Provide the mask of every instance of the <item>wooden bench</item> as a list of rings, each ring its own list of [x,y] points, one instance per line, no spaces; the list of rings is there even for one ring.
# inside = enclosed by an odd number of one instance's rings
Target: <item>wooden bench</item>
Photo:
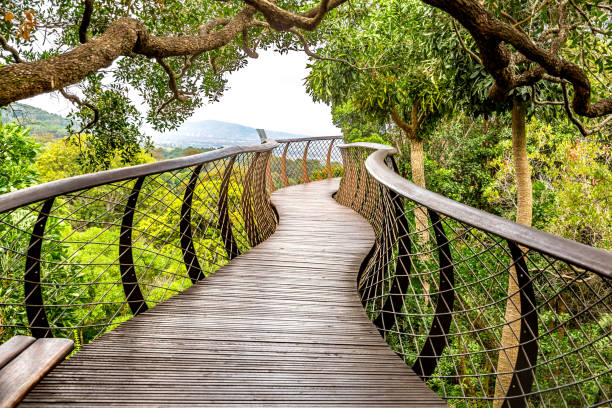
[[[0,346],[0,407],[15,407],[24,397],[47,373],[67,356],[74,348],[73,340],[61,338],[47,338],[37,339],[26,336],[15,336]]]

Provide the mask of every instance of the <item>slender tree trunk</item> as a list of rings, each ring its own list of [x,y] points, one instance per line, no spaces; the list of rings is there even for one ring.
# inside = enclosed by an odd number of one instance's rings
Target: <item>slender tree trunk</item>
[[[418,104],[413,104],[411,111],[411,125],[403,120],[394,108],[391,115],[393,120],[404,133],[410,144],[410,152],[411,174],[413,183],[421,187],[426,188],[424,167],[424,141],[418,138],[419,119],[418,118]],[[429,250],[429,242],[428,217],[426,208],[419,207],[414,209],[415,221],[415,227],[418,232],[418,246],[417,250],[422,253],[417,258],[424,263],[430,261]],[[430,292],[430,284],[423,274],[421,281],[425,295]]]
[[[499,353],[497,368],[497,372],[507,372],[510,374],[502,374],[497,376],[495,391],[495,398],[503,398],[507,393],[517,359],[521,325],[521,314],[519,288],[517,281],[516,269],[512,266],[509,271],[508,296],[505,315],[505,322],[512,322],[505,325],[503,329],[501,343],[502,349]],[[533,201],[532,194],[531,171],[529,165],[526,147],[526,132],[525,123],[526,111],[524,102],[514,100],[512,112],[512,150],[517,186],[517,211],[516,222],[524,225],[531,226],[532,220],[532,205]],[[502,407],[503,399],[493,401],[495,408]]]
[[[424,165],[424,142],[413,137],[410,141],[410,158],[412,174],[412,179],[413,183],[420,187],[426,188]],[[415,221],[417,230],[420,231],[419,236],[419,243],[423,245],[427,244],[429,240],[428,227],[428,219],[426,209],[421,207],[415,210]]]

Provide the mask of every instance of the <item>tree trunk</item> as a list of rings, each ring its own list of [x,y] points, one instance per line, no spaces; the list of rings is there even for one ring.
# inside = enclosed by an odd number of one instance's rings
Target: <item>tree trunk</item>
[[[502,407],[503,398],[507,393],[517,359],[521,325],[521,316],[519,288],[517,281],[517,274],[515,268],[511,267],[509,271],[508,296],[505,315],[505,322],[513,322],[504,324],[501,342],[502,349],[499,353],[497,368],[497,372],[507,372],[511,374],[502,374],[497,376],[495,391],[495,398],[501,398],[494,401],[494,408]],[[512,112],[512,150],[517,186],[517,211],[516,222],[524,225],[531,226],[532,218],[532,192],[531,173],[527,156],[525,120],[526,114],[525,103],[514,100]]]
[[[419,124],[418,113],[418,104],[413,104],[411,110],[411,124],[409,124],[400,117],[396,109],[393,109],[391,115],[393,120],[404,133],[410,144],[410,158],[412,177],[413,183],[422,188],[426,188],[424,168],[424,141],[417,136]],[[420,244],[425,248],[429,241],[429,234],[427,229],[428,225],[428,220],[427,213],[425,208],[417,208],[415,211],[415,222],[417,231],[421,231],[418,235]]]
[[[418,140],[415,138],[410,139],[410,158],[412,173],[412,179],[413,183],[420,187],[426,188],[424,166],[424,144],[423,140]],[[416,227],[419,232],[419,243],[423,245],[427,244],[429,239],[428,228],[428,219],[426,209],[422,207],[415,209],[415,221]]]
[[[422,188],[426,188],[424,168],[424,141],[417,137],[419,125],[418,112],[418,105],[413,103],[411,111],[411,124],[409,124],[400,117],[396,109],[391,112],[392,119],[405,134],[410,143],[410,158],[412,177],[413,183]],[[429,237],[427,209],[423,207],[418,207],[414,209],[416,231],[419,231],[417,235],[418,245],[417,251],[421,253],[417,258],[424,263],[430,261],[429,250]],[[421,281],[425,295],[430,292],[430,284],[423,274]]]

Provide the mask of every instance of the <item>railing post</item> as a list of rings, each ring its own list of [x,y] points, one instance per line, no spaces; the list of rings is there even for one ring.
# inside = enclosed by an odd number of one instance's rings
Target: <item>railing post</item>
[[[455,296],[454,287],[454,271],[449,243],[440,218],[436,212],[428,209],[429,216],[434,230],[438,252],[439,269],[440,273],[439,279],[438,296],[434,317],[428,336],[420,353],[412,368],[422,379],[427,379],[436,369],[439,359],[449,342],[448,336],[452,319],[452,314]]]
[[[347,191],[349,187],[349,173],[350,165],[348,162],[348,157],[347,152],[345,148],[340,148],[340,151],[342,158],[344,170],[344,174],[340,181],[339,188],[335,198],[338,203],[342,205],[347,206]]]
[[[363,172],[366,179],[365,186],[367,190],[361,206],[361,212],[362,216],[368,220],[372,219],[376,209],[376,201],[377,193],[381,195],[381,191],[378,187],[378,185],[373,177],[369,174],[365,168],[365,162],[361,162],[364,170]]]
[[[365,168],[365,163],[362,152],[356,149],[355,153],[358,157],[359,162],[359,169],[357,173],[356,184],[356,192],[352,207],[355,211],[362,215],[364,215],[362,211],[366,198],[367,188],[368,186],[366,181],[367,177],[367,171]]]
[[[253,197],[252,188],[255,169],[260,156],[259,152],[255,154],[253,159],[250,164],[244,179],[244,185],[241,200],[241,204],[246,233],[249,240],[250,245],[254,247],[259,244],[261,240],[256,227],[253,210]]]
[[[340,204],[354,209],[354,201],[357,190],[358,176],[357,172],[356,161],[352,154],[351,149],[347,147],[340,148],[343,159],[344,169],[344,173],[336,199]]]
[[[302,161],[302,171],[304,183],[309,183],[310,181],[308,173],[307,164],[307,155],[310,143],[310,141],[308,141],[305,146]]]
[[[290,143],[291,142],[287,142],[284,148],[283,153],[281,159],[281,173],[282,177],[285,187],[289,187],[289,183],[286,170],[286,159],[287,153]]]
[[[270,191],[270,193],[274,192],[275,190],[274,182],[272,178],[271,171],[272,152],[270,152],[270,157],[267,162],[266,171],[266,175],[265,175]]]
[[[228,191],[234,164],[236,156],[232,156],[226,166],[220,188],[219,199],[218,203],[219,227],[224,244],[225,249],[230,260],[240,255],[240,251],[233,234],[232,224],[229,216],[228,199]]]
[[[41,259],[42,245],[46,224],[55,199],[54,197],[48,199],[44,202],[32,231],[26,258],[24,278],[24,286],[25,306],[29,324],[30,331],[33,337],[40,338],[48,338],[53,337],[48,321],[44,305],[41,286]]]
[[[331,155],[335,139],[330,139],[330,142],[327,154],[326,161],[326,167],[328,175],[328,179],[333,177],[331,165]]]
[[[409,235],[409,225],[404,212],[403,201],[402,196],[391,190],[389,190],[390,199],[393,206],[394,217],[397,228],[397,264],[394,273],[394,280],[388,296],[382,309],[379,315],[374,322],[376,326],[384,331],[392,329],[396,322],[396,313],[400,313],[404,305],[404,296],[410,284],[410,274],[412,266],[410,255],[411,253],[411,243]],[[392,246],[389,250],[393,250]]]
[[[273,211],[267,197],[265,185],[264,174],[265,169],[270,160],[271,152],[264,152],[259,155],[256,163],[254,163],[255,168],[254,181],[252,185],[253,197],[254,213],[256,221],[258,233],[262,241],[266,239],[274,232],[276,225],[276,218],[272,215]]]
[[[262,144],[267,142],[268,140],[268,138],[264,129],[256,129],[257,132],[259,137]]]
[[[193,284],[205,277],[203,273],[195,251],[192,232],[191,219],[192,202],[195,189],[198,181],[199,175],[203,165],[197,165],[194,169],[190,180],[186,188],[181,209],[181,215],[179,227],[180,231],[180,241],[184,262],[189,276]]]
[[[142,175],[135,183],[129,197],[124,211],[119,240],[119,264],[123,288],[126,299],[134,316],[148,310],[148,308],[138,283],[133,258],[132,247],[132,233],[133,219],[139,194],[146,177]]]
[[[532,282],[530,278],[525,260],[525,256],[522,249],[512,241],[507,240],[508,245],[516,272],[519,291],[521,312],[519,341],[516,361],[509,388],[506,392],[506,396],[502,407],[521,408],[528,406],[526,394],[530,393],[535,375],[535,368],[537,363],[538,351],[537,339],[538,335],[538,322],[535,295]]]

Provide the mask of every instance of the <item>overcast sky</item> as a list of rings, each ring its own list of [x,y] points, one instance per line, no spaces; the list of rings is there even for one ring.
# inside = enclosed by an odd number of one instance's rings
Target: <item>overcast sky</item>
[[[229,88],[219,102],[202,107],[188,120],[192,122],[210,119],[236,123],[256,128],[311,135],[339,135],[341,131],[332,124],[330,108],[324,104],[314,104],[303,86],[303,80],[307,74],[306,64],[308,59],[304,53],[298,52],[282,55],[268,51],[260,53],[259,59],[250,59],[247,67],[232,74],[229,78]],[[22,101],[48,111],[60,114],[64,116],[70,111],[71,105],[62,98],[52,95],[41,95],[34,98]]]

